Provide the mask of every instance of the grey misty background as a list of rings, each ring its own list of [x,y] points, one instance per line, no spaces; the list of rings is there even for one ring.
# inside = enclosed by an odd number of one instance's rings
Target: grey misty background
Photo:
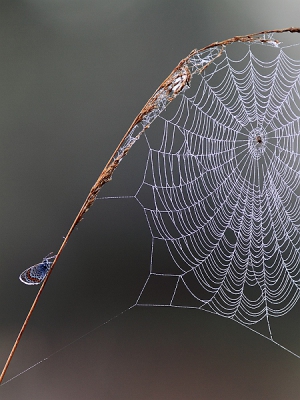
[[[183,57],[196,47],[200,48],[212,42],[261,30],[298,25],[298,1],[265,1],[239,2],[235,0],[219,1],[142,1],[58,1],[34,0],[30,1],[2,1],[0,8],[0,110],[1,137],[0,155],[1,203],[0,358],[2,367],[38,289],[22,285],[18,279],[19,272],[38,262],[51,251],[56,251],[92,185],[129,125],[153,92]],[[148,308],[136,308],[107,324],[0,389],[0,397],[4,399],[206,399],[298,399],[300,361],[262,338],[230,321],[200,311]],[[97,201],[73,235],[51,277],[8,371],[7,379],[51,354],[130,306],[135,302],[148,274],[151,239],[142,210],[134,200]],[[142,180],[146,150],[145,141],[137,143],[116,172],[112,181],[102,190],[102,195],[133,195]],[[280,340],[300,354],[299,305],[290,314],[288,319],[273,322]]]

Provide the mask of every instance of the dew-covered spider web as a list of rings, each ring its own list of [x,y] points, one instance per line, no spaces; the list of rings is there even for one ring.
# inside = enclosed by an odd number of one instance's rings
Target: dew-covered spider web
[[[167,109],[156,109],[156,119],[145,136],[149,149],[142,183],[134,196],[143,208],[152,237],[152,249],[149,275],[136,304],[196,308],[228,318],[256,331],[256,327],[263,323],[266,328],[263,335],[273,341],[272,320],[286,314],[294,307],[300,296],[300,122],[300,46],[268,43],[235,43],[224,48],[221,55],[218,48],[209,49],[189,60],[193,78]],[[156,261],[161,252],[167,252],[172,259],[171,267]],[[210,60],[210,65],[199,74],[192,73]],[[134,134],[127,140],[135,140]],[[144,126],[150,121],[145,119]]]
[[[137,116],[95,183],[55,257],[50,257],[49,274],[73,230],[96,199],[100,188],[110,180],[114,171],[133,145],[140,138],[146,141],[147,155],[142,166],[143,177],[136,191],[130,196],[101,196],[102,199],[129,197],[134,198],[142,208],[152,237],[149,274],[135,304],[102,324],[101,326],[136,306],[163,306],[198,309],[230,319],[260,334],[300,358],[296,353],[279,343],[272,330],[275,321],[289,313],[300,298],[300,59],[300,44],[281,43],[269,32],[232,38],[191,52],[189,56],[182,60],[157,90]],[[289,28],[275,32],[300,32],[300,28]],[[3,378],[15,346],[2,373]],[[24,271],[37,271],[35,265]],[[42,362],[42,360],[7,382]],[[38,283],[44,281],[45,273]],[[281,34],[279,40],[287,37]]]

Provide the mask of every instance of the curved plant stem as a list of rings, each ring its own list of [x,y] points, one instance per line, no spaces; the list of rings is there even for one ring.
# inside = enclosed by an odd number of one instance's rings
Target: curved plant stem
[[[188,86],[194,73],[200,73],[205,69],[218,57],[222,54],[224,47],[235,42],[261,43],[278,44],[279,42],[265,35],[285,32],[300,33],[300,28],[289,27],[291,28],[264,31],[244,36],[238,36],[219,42],[215,42],[199,50],[195,49],[188,56],[181,60],[177,66],[158,88],[145,105],[141,111],[136,117],[121,141],[115,150],[95,183],[92,187],[80,210],[71,226],[60,247],[48,273],[39,290],[34,300],[15,342],[10,353],[0,376],[0,385],[2,381],[31,316],[57,261],[68,241],[74,229],[95,201],[100,190],[103,185],[112,179],[113,172],[118,166],[121,160],[125,157],[132,146],[149,127],[154,120],[167,106],[172,101],[176,98],[178,94]],[[219,48],[219,52],[212,59],[208,60],[196,70],[192,71],[190,69],[189,62],[191,58],[200,53],[211,48]],[[138,134],[132,135],[139,123],[143,124]],[[132,140],[127,140],[130,135]]]

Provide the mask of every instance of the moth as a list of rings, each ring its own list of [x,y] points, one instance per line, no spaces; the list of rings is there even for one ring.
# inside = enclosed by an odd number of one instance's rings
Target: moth
[[[43,258],[42,262],[39,263],[32,266],[28,268],[20,274],[19,278],[22,283],[29,285],[33,285],[40,284],[45,279],[56,256],[57,255],[49,256],[54,253],[50,253],[45,257]]]

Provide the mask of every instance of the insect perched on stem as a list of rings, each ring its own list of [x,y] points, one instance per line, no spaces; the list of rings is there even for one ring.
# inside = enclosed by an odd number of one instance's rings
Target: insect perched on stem
[[[54,253],[50,253],[45,257],[43,258],[42,262],[34,265],[28,268],[20,274],[19,278],[21,282],[25,284],[30,285],[40,284],[45,278],[50,269],[51,266],[56,256],[55,255],[50,257],[49,256]]]

